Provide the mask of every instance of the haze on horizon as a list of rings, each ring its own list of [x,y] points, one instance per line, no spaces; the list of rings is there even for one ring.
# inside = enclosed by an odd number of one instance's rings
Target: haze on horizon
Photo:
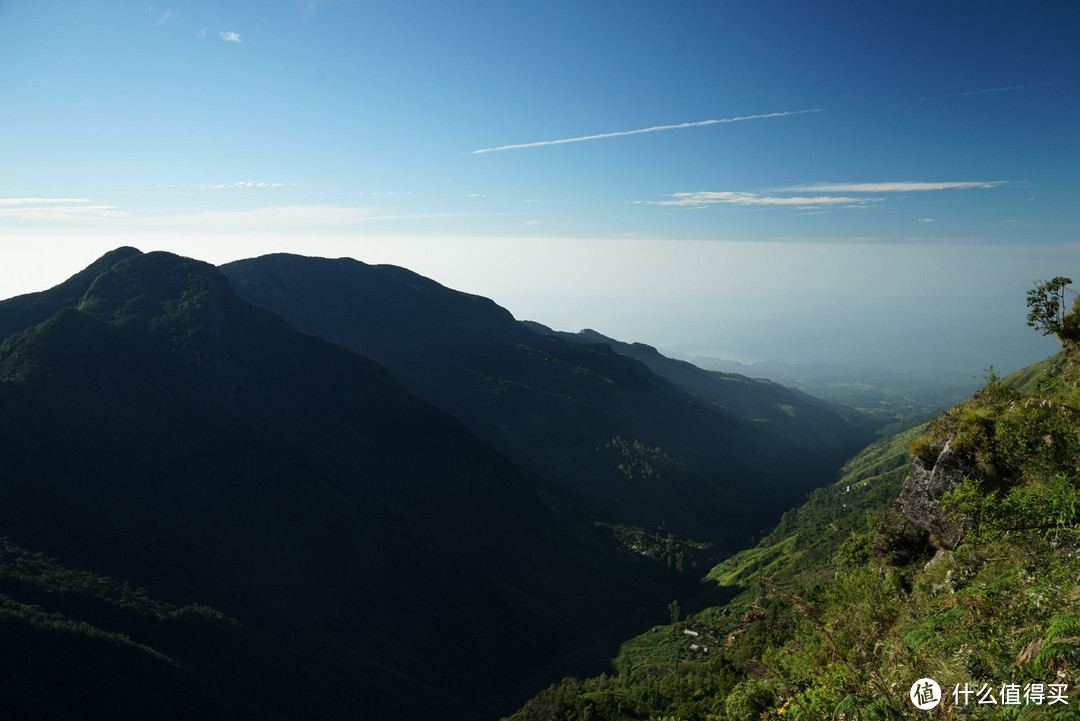
[[[349,2],[345,0],[160,4],[7,1],[0,12],[0,297],[53,286],[117,245],[166,250],[218,263],[280,251],[401,265],[457,289],[493,298],[517,316],[568,331],[586,327],[682,355],[704,354],[741,360],[855,361],[900,367],[995,367],[1006,372],[1051,354],[1056,346],[1024,326],[1024,293],[1034,281],[1062,274],[1079,279],[1077,85],[1080,58],[1071,4],[905,3],[902,7],[838,2],[544,4]]]

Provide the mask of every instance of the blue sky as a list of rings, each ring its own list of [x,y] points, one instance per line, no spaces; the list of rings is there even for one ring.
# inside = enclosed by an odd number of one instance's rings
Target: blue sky
[[[738,329],[799,311],[811,325],[816,308],[901,307],[953,296],[1015,296],[1022,327],[1024,290],[1036,279],[1077,273],[1080,37],[1073,3],[956,2],[459,2],[355,0],[160,3],[0,0],[0,297],[48,287],[118,244],[170,250],[216,263],[281,250],[404,265],[456,288],[493,297],[518,315],[572,331],[583,326],[658,345],[709,344],[724,334],[730,354],[753,360],[754,351],[739,348]],[[1032,355],[1046,349],[1032,332]]]

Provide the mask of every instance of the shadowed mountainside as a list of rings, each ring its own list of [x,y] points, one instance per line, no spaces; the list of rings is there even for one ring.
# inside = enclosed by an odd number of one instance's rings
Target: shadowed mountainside
[[[597,518],[651,529],[661,526],[679,535],[707,539],[724,548],[736,546],[800,499],[805,492],[832,479],[839,464],[868,438],[868,430],[850,424],[820,402],[777,385],[733,375],[711,374],[709,395],[683,378],[666,378],[605,342],[574,342],[520,322],[490,300],[451,290],[401,267],[368,265],[351,259],[327,259],[278,254],[227,264],[221,269],[243,298],[277,312],[301,329],[346,345],[383,364],[412,391],[459,417],[545,487],[585,507]]]
[[[172,254],[117,249],[57,288],[0,302],[0,566],[0,700],[12,717],[87,718],[152,715],[156,718],[490,718],[506,693],[566,654],[565,644],[646,602],[647,575],[628,571],[601,538],[572,533],[515,468],[454,418],[409,393],[379,365],[338,345],[293,329],[278,316],[238,299],[214,267]]]

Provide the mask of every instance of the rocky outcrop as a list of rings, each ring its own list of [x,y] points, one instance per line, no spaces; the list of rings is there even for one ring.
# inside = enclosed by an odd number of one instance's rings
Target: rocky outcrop
[[[977,472],[973,459],[965,453],[954,449],[949,442],[936,442],[913,461],[911,470],[896,501],[887,512],[876,532],[872,548],[874,555],[887,558],[893,565],[901,565],[911,561],[930,546],[939,550],[953,550],[960,542],[967,521],[947,518],[941,507],[942,498],[947,493],[956,489],[965,477],[975,477]]]

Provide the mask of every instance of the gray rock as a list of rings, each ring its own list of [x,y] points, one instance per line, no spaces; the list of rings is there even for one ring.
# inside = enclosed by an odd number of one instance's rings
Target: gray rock
[[[888,558],[890,563],[900,565],[910,562],[930,545],[935,549],[954,550],[959,543],[967,523],[966,519],[953,520],[946,517],[941,507],[942,496],[957,488],[965,477],[975,477],[977,472],[973,459],[965,453],[953,449],[949,442],[936,442],[915,460],[899,496],[877,529],[872,547],[874,555]]]

